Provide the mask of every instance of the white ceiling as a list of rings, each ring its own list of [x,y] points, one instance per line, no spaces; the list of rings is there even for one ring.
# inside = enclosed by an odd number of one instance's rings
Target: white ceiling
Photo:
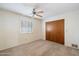
[[[33,14],[32,13],[34,7],[33,3],[32,5],[30,4],[26,4],[26,5],[22,3],[1,3],[0,5],[0,9],[9,10],[7,11],[18,13],[23,15],[32,17]]]
[[[0,8],[1,6],[2,8],[10,10],[14,12],[14,11],[20,13],[25,14],[23,15],[27,15],[27,16],[32,14],[32,9],[36,7],[38,7],[42,9],[43,9],[44,13],[44,17],[43,18],[53,17],[54,16],[62,14],[73,11],[79,10],[79,3],[19,3],[21,4],[17,3],[19,4],[15,3],[17,4],[13,3],[7,4],[3,3],[5,4],[0,4]]]
[[[79,3],[28,3],[23,5],[34,7],[38,7],[43,9],[44,13],[44,17],[43,18],[53,17],[54,16],[62,14],[73,11],[75,11],[79,10]]]
[[[40,4],[40,7],[43,8],[44,12],[44,18],[56,16],[62,14],[73,11],[75,11],[79,10],[79,3],[43,3],[45,4]]]
[[[21,3],[24,4],[26,6],[34,7],[38,5],[37,3]]]

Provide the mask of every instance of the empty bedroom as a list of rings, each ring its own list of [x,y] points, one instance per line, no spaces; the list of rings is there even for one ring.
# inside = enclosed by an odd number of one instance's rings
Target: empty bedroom
[[[79,3],[0,3],[0,56],[79,56]]]

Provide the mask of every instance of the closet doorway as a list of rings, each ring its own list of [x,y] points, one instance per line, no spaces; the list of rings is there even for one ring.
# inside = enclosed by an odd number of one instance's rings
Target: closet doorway
[[[59,20],[54,21],[46,22],[46,40],[52,41],[55,42],[62,44],[64,44],[64,19]]]

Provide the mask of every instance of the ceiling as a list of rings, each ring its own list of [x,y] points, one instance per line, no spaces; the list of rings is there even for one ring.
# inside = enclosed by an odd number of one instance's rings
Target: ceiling
[[[43,3],[45,4],[40,4],[40,6],[44,11],[44,18],[56,16],[62,14],[73,11],[75,11],[79,10],[79,3]]]
[[[37,3],[21,3],[24,4],[26,6],[34,7],[38,5]]]
[[[36,7],[37,6],[39,8],[43,9],[44,13],[43,19],[44,18],[46,18],[55,16],[69,12],[74,11],[75,11],[79,10],[79,3],[33,3],[29,4],[23,4],[27,6],[28,5],[29,6]]]
[[[16,3],[6,4],[5,3],[2,5],[4,9],[6,9],[18,12],[28,16],[29,15],[33,14],[32,13],[32,9],[36,7],[41,8],[44,12],[43,18],[46,18],[55,16],[69,12],[74,11],[75,11],[79,10],[79,3],[24,3],[14,4]],[[1,3],[0,5],[1,7]]]

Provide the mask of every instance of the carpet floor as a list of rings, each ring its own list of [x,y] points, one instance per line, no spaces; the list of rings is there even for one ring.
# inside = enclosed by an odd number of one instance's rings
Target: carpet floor
[[[0,56],[79,56],[79,50],[77,49],[72,48],[68,47],[66,47],[63,45],[53,42],[45,40],[37,40],[35,41],[34,41],[30,43],[21,45],[11,48],[4,50],[0,51]]]

